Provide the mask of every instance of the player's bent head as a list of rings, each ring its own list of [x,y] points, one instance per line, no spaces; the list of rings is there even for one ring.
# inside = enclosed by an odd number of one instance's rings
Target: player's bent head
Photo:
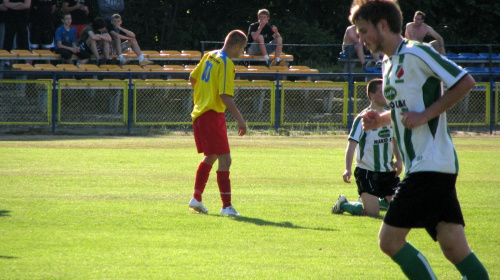
[[[226,37],[225,42],[225,46],[227,47],[231,47],[244,45],[247,43],[247,39],[246,35],[243,31],[239,30],[234,30],[230,32],[229,33]]]
[[[371,100],[369,93],[374,94],[375,94],[377,90],[377,86],[380,85],[382,85],[382,79],[378,78],[374,78],[376,79],[373,79],[367,84],[366,91],[367,98]]]
[[[385,19],[391,31],[391,32],[400,34],[402,30],[402,14],[399,6],[396,1],[390,0],[354,0],[351,8],[349,20],[354,24],[359,19],[365,20],[372,23],[375,27],[380,20]]]
[[[96,17],[92,22],[92,27],[94,31],[97,31],[106,27],[106,25],[107,25],[105,20],[99,17]]]

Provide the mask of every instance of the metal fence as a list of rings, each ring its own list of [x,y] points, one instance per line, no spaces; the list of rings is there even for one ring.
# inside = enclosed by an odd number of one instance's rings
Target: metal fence
[[[9,79],[0,81],[0,125],[51,125],[53,131],[60,125],[126,126],[130,129],[135,126],[156,125],[190,125],[193,100],[193,92],[188,80],[136,79],[131,76],[124,79],[100,78],[98,73],[88,79],[65,79],[53,73],[45,73],[42,79],[29,79],[19,80]],[[235,102],[248,125],[279,129],[288,126],[335,127],[349,129],[356,114],[370,105],[366,95],[366,82],[352,80],[358,76],[343,76],[348,82],[331,82],[343,75],[336,74],[296,75],[296,81],[283,81],[278,73],[261,73],[258,77],[267,77],[267,80],[235,80]],[[462,100],[447,112],[449,126],[471,126],[491,128],[500,124],[499,94],[500,83],[477,83],[476,87]],[[229,124],[235,123],[234,118],[227,112],[226,117]],[[53,79],[44,78],[53,74]]]

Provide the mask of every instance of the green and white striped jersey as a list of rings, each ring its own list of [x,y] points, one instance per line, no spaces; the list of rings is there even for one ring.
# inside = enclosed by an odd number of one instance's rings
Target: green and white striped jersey
[[[363,131],[361,119],[358,115],[355,119],[348,138],[359,143],[356,148],[356,159],[355,166],[372,171],[381,172],[388,172],[392,171],[394,166],[393,157],[393,151],[391,141],[394,137],[392,127],[388,126],[381,127],[375,130]],[[369,107],[359,114],[363,113],[366,111],[372,109]]]
[[[411,173],[425,171],[457,174],[459,169],[456,151],[447,127],[446,112],[439,116],[431,120],[425,125],[419,126],[411,130],[403,127],[401,112],[406,111],[422,112],[442,96],[443,92],[443,81],[450,88],[461,79],[467,72],[457,65],[439,54],[430,46],[430,45],[405,39],[400,44],[395,54],[389,57],[385,56],[382,68],[383,74],[383,92],[391,111],[392,122],[398,146],[403,158],[406,173]]]

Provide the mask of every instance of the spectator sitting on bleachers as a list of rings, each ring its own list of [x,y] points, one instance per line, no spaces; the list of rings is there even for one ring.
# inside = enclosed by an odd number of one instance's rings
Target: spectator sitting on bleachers
[[[414,16],[414,21],[409,23],[406,25],[405,38],[416,41],[423,42],[426,35],[428,35],[436,39],[430,43],[434,49],[438,51],[441,55],[445,55],[444,41],[442,37],[431,27],[424,23],[425,18],[425,14],[421,11],[417,11]]]
[[[79,64],[86,64],[90,58],[92,53],[97,60],[96,65],[101,65],[100,56],[101,51],[104,55],[106,60],[105,64],[112,64],[110,57],[110,44],[112,41],[112,39],[108,32],[106,27],[106,23],[103,19],[98,17],[99,18],[94,19],[90,25],[85,28],[78,43],[80,51],[77,55],[80,59]]]
[[[251,24],[248,31],[248,44],[246,48],[247,55],[263,55],[266,61],[266,66],[280,66],[282,61],[280,57],[282,50],[282,45],[283,41],[277,27],[269,25],[270,15],[269,11],[265,9],[258,10],[258,22]],[[275,58],[271,59],[268,55],[275,51]]]
[[[55,49],[55,53],[60,54],[65,61],[65,63],[70,64],[71,62],[72,55],[80,52],[80,50],[75,43],[77,42],[76,35],[76,29],[71,26],[72,18],[71,14],[67,13],[63,15],[62,21],[63,25],[58,28],[55,33],[55,40],[56,44]]]
[[[342,53],[348,57],[353,58],[355,53],[362,64],[363,69],[367,67],[368,63],[365,59],[364,54],[364,46],[359,41],[359,36],[356,30],[355,24],[347,27],[344,35],[342,49]],[[376,53],[372,53],[372,56],[377,66],[381,66],[381,59],[380,54]]]
[[[72,18],[72,22],[71,27],[74,27],[76,30],[76,38],[79,39],[83,30],[87,27],[88,23],[88,17],[89,13],[88,0],[86,4],[84,0],[63,0],[61,9],[63,13],[70,13]]]
[[[108,30],[112,37],[113,41],[113,53],[115,53],[119,56],[119,60],[120,64],[124,64],[128,61],[123,56],[122,52],[130,47],[139,58],[139,65],[143,66],[153,64],[153,62],[146,59],[143,55],[135,35],[132,31],[128,30],[121,26],[122,22],[122,17],[118,14],[113,14],[111,22],[114,28],[112,30]]]
[[[53,17],[56,10],[56,0],[32,0],[29,17],[30,23],[29,34],[30,46],[31,50],[42,49],[48,50],[54,47],[54,24]]]

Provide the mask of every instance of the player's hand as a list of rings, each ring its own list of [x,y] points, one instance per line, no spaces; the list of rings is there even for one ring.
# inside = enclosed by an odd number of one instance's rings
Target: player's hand
[[[245,123],[243,122],[238,122],[238,135],[241,136],[245,135],[246,133],[247,128]]]
[[[400,115],[403,116],[402,119],[402,123],[406,128],[411,129],[424,124],[428,121],[424,114],[423,113],[411,112],[401,112]]]
[[[352,174],[353,173],[349,170],[345,170],[343,174],[343,179],[345,183],[351,183],[350,178]]]
[[[380,115],[377,111],[373,110],[370,110],[359,116],[362,118],[362,129],[365,130],[370,130],[375,129],[379,127],[378,123],[380,122]]]

